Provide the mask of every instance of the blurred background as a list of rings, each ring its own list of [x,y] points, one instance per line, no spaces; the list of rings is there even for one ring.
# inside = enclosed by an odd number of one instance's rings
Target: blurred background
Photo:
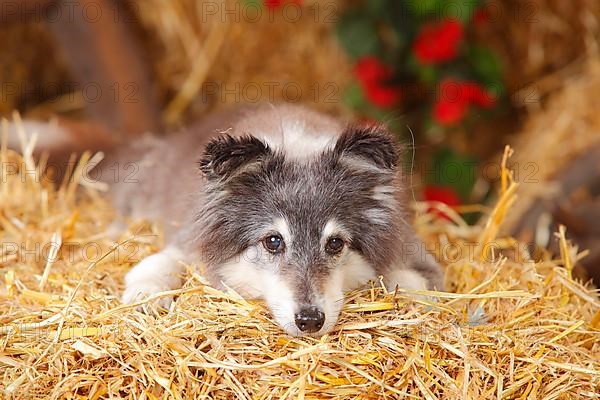
[[[15,109],[29,119],[46,119],[56,116],[101,126],[116,135],[134,137],[146,131],[166,133],[189,124],[206,113],[232,104],[281,101],[301,103],[344,118],[389,125],[407,147],[407,167],[416,174],[413,183],[417,198],[446,204],[458,211],[467,223],[476,223],[485,206],[493,203],[504,145],[509,144],[516,150],[511,163],[520,186],[519,198],[512,210],[505,231],[526,242],[533,254],[558,249],[554,234],[559,224],[566,225],[569,237],[590,253],[581,262],[580,276],[600,278],[600,69],[598,56],[600,4],[597,0],[371,0],[367,1],[309,0],[0,0],[0,116],[9,117]],[[440,224],[450,217],[439,211]]]

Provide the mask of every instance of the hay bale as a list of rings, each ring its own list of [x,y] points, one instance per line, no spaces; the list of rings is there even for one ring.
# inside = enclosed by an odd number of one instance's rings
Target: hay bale
[[[5,21],[4,8],[2,8],[0,28],[0,55],[0,92],[0,115],[7,116],[15,109],[31,111],[32,116],[47,117],[50,111],[70,111],[69,105],[59,99],[64,92],[74,87],[74,83],[69,80],[68,66],[49,34],[46,26],[41,22],[37,21],[13,23]],[[37,107],[43,102],[47,102],[45,111]],[[6,12],[9,13],[11,3],[6,3]]]
[[[531,115],[524,127],[514,138],[512,144],[518,152],[513,162],[513,168],[518,172],[521,183],[519,199],[508,216],[504,227],[506,232],[511,232],[522,240],[545,248],[550,245],[556,252],[557,246],[552,246],[552,233],[560,223],[569,225],[576,242],[590,248],[591,254],[581,263],[587,270],[587,275],[600,279],[598,244],[600,240],[593,218],[569,211],[579,208],[585,209],[588,216],[600,211],[595,187],[600,180],[600,166],[598,154],[600,154],[600,118],[598,111],[600,104],[597,94],[600,90],[600,58],[594,57],[587,61],[582,73],[570,76],[562,90],[550,97],[543,109]]]
[[[520,200],[507,220],[507,226],[522,217],[521,209],[527,209],[535,199],[534,193],[541,193],[549,188],[544,184],[551,181],[568,163],[596,145],[600,144],[600,99],[597,94],[600,90],[600,58],[596,57],[589,59],[583,72],[567,77],[564,88],[549,99],[544,108],[530,117],[521,131],[514,136],[511,144],[518,152],[512,161],[521,176]],[[531,168],[529,176],[524,169],[529,165],[535,165],[535,170]]]
[[[340,7],[338,0],[313,0],[296,9],[293,5],[271,12],[239,0],[175,0],[171,1],[145,0],[126,2],[135,17],[124,21],[143,36],[147,59],[155,73],[154,82],[161,98],[162,119],[170,126],[194,119],[212,109],[233,103],[261,101],[281,101],[310,103],[313,107],[337,114],[347,113],[342,103],[343,91],[351,77],[351,67],[333,32]],[[44,20],[43,7],[28,14],[34,21],[22,25],[15,23],[0,25],[0,33],[5,40],[0,43],[0,51],[7,56],[0,60],[0,75],[9,86],[0,98],[0,115],[9,115],[14,108],[31,113],[30,117],[44,117],[53,113],[80,112],[86,107],[86,100],[76,94],[81,86],[70,73]],[[136,96],[126,88],[121,88],[124,96]],[[75,12],[81,12],[81,4],[75,4]],[[69,95],[69,101],[54,98]],[[115,18],[128,18],[121,14],[115,14]],[[103,13],[113,15],[115,11],[109,10]]]
[[[519,0],[495,0],[487,2],[486,8],[489,15],[489,22],[481,33],[482,39],[489,45],[495,49],[505,62],[505,79],[510,93],[515,93],[533,84],[537,96],[542,96],[562,86],[563,82],[557,75],[571,64],[581,59],[587,54],[595,54],[598,50],[598,39],[600,35],[600,3],[592,0],[575,0],[567,2],[559,0],[532,0],[523,2]],[[525,93],[516,95],[515,101],[517,106],[527,106],[532,92],[530,87]],[[517,64],[519,68],[509,68]],[[543,77],[549,78],[542,82]]]
[[[91,159],[86,153],[73,176],[56,189],[48,185],[31,158],[31,146],[26,146],[23,156],[1,147],[1,164],[18,166],[5,175],[0,190],[0,234],[3,242],[0,280],[0,392],[8,399],[129,397],[154,399],[163,397],[184,398],[371,398],[407,396],[421,398],[579,398],[596,396],[600,378],[599,342],[600,302],[595,291],[572,278],[572,266],[582,256],[566,239],[563,229],[557,236],[563,250],[559,259],[548,257],[533,263],[517,241],[496,235],[515,198],[516,185],[507,170],[503,169],[503,189],[497,206],[490,212],[486,225],[467,226],[453,210],[444,209],[453,222],[436,220],[435,213],[426,214],[429,204],[418,204],[417,228],[435,253],[446,258],[446,278],[453,293],[426,292],[440,301],[414,301],[405,291],[388,292],[377,283],[349,294],[335,330],[322,338],[294,338],[281,333],[264,304],[213,289],[190,267],[185,288],[156,296],[178,294],[169,312],[146,315],[119,303],[124,275],[133,263],[161,247],[160,229],[149,223],[132,223],[119,243],[112,242],[103,233],[114,213],[91,182],[82,179],[82,165]]]
[[[342,103],[342,93],[351,77],[351,68],[344,51],[338,44],[333,33],[341,5],[337,0],[317,0],[308,2],[303,7],[290,5],[274,11],[240,0],[176,0],[170,1],[150,0],[134,2],[136,12],[149,37],[158,82],[167,101],[163,118],[169,123],[177,123],[185,115],[189,118],[200,115],[208,110],[228,104],[272,101],[301,102],[310,104],[316,108],[338,114],[346,112]]]

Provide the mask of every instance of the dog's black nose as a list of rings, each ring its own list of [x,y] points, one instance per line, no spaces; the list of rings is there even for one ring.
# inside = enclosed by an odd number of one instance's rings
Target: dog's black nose
[[[309,308],[303,309],[295,315],[295,322],[297,326],[300,330],[304,332],[311,333],[319,331],[323,325],[325,320],[325,314],[316,307],[311,307]]]

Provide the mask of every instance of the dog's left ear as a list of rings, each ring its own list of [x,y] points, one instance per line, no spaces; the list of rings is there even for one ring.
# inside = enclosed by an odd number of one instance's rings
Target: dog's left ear
[[[399,158],[399,147],[389,132],[383,126],[368,127],[355,125],[347,127],[346,129],[338,139],[333,152],[340,157],[347,156],[358,157],[372,163],[379,168],[392,170],[396,168]]]
[[[228,135],[224,135],[213,139],[206,145],[204,154],[202,158],[199,162],[199,168],[208,179],[217,179],[228,178],[247,165],[258,162],[273,153],[268,145],[256,137],[249,135],[235,137]]]

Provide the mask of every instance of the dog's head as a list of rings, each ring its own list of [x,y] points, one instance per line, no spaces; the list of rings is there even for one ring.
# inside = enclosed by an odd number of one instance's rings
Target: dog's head
[[[305,159],[286,156],[285,152],[271,148],[267,143],[253,136],[221,136],[207,145],[200,167],[207,179],[205,190],[206,200],[197,220],[205,259],[223,284],[245,296],[260,297],[266,301],[279,325],[288,333],[294,335],[308,334],[321,335],[330,330],[337,321],[344,297],[344,291],[375,277],[374,266],[388,264],[397,245],[394,239],[397,235],[401,205],[398,201],[398,149],[392,137],[382,129],[350,127],[319,153]]]

